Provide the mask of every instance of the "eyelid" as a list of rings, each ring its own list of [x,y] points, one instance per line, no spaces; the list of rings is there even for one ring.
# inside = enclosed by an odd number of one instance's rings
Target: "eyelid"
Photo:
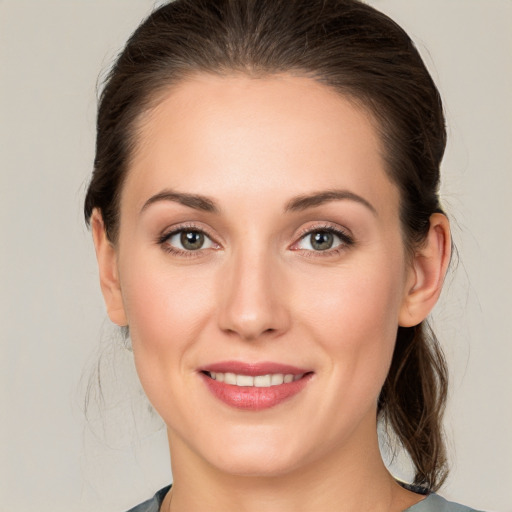
[[[213,249],[216,250],[222,247],[217,241],[216,237],[212,235],[208,229],[193,222],[185,222],[170,226],[163,230],[158,236],[156,240],[157,245],[161,246],[165,250],[180,256],[199,256],[200,254]],[[211,241],[214,246],[209,248],[193,250],[186,250],[167,244],[170,238],[183,231],[195,231],[201,233]]]
[[[212,234],[210,229],[206,226],[201,223],[197,223],[194,221],[186,221],[170,225],[161,230],[159,236],[158,234],[158,239],[164,239],[178,232],[187,230],[200,232],[213,239],[218,238]]]
[[[308,253],[314,253],[315,256],[326,256],[339,253],[341,251],[346,249],[355,243],[353,236],[348,229],[332,223],[326,222],[320,222],[322,223],[313,224],[303,228],[297,233],[295,241],[290,248],[291,250],[300,251],[304,251]],[[332,233],[340,239],[342,243],[334,248],[323,251],[316,251],[307,249],[297,248],[297,244],[303,240],[307,236],[319,231],[324,231]]]
[[[314,222],[307,223],[306,227],[301,227],[295,236],[298,239],[312,232],[324,230],[327,231],[338,232],[344,235],[344,236],[351,237],[351,233],[349,229],[336,223],[328,221],[322,221]]]

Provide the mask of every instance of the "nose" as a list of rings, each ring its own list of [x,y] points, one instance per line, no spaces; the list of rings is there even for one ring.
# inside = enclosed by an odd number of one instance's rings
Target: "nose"
[[[231,334],[236,334],[244,340],[254,340],[264,337],[275,337],[286,331],[290,324],[290,317],[286,302],[286,294],[283,275],[276,261],[272,261],[272,256],[262,252],[249,254],[245,251],[232,258],[225,266],[221,276],[219,285],[218,320],[220,329]]]

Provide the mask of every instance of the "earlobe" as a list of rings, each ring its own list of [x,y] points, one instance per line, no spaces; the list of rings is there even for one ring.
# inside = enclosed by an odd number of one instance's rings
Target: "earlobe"
[[[120,326],[127,326],[127,321],[122,298],[116,251],[113,245],[107,237],[101,212],[95,208],[91,217],[91,227],[99,270],[100,284],[109,317],[112,322]]]
[[[449,222],[445,215],[436,212],[430,218],[430,227],[425,242],[417,250],[413,259],[410,271],[410,275],[405,292],[404,300],[399,315],[399,326],[406,327],[417,325],[424,320],[434,307],[440,295],[451,255],[451,240]]]

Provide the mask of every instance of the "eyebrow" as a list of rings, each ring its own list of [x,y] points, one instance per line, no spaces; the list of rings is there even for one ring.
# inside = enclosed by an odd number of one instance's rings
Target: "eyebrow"
[[[341,200],[349,200],[357,202],[361,204],[371,211],[375,216],[378,213],[372,204],[362,197],[348,190],[327,190],[306,195],[302,195],[291,199],[287,204],[284,211],[287,212],[297,212],[322,205],[329,202]],[[212,213],[219,213],[220,210],[213,200],[203,195],[178,192],[166,189],[150,197],[143,205],[140,212],[141,214],[150,206],[155,203],[162,201],[169,201],[178,203],[191,208]]]
[[[286,205],[285,212],[292,212],[303,211],[309,208],[316,207],[332,201],[345,200],[354,201],[361,204],[371,211],[375,215],[377,215],[377,211],[372,204],[362,197],[348,190],[327,190],[305,195],[299,196],[290,200]]]
[[[219,209],[216,205],[214,201],[207,197],[202,195],[178,192],[166,189],[150,197],[143,205],[140,212],[141,214],[150,206],[155,203],[162,201],[168,201],[175,202],[194,209],[214,213],[219,213]]]

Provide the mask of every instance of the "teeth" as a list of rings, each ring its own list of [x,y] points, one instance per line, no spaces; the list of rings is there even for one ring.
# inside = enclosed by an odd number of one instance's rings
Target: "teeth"
[[[284,380],[284,375],[282,374],[275,374],[271,375],[271,385],[278,385],[283,384]]]
[[[245,375],[237,375],[236,378],[236,385],[239,386],[254,386],[254,377]]]
[[[237,379],[235,374],[233,373],[225,373],[224,376],[224,382],[227,384],[236,385],[237,383]]]
[[[251,376],[235,374],[233,373],[209,372],[209,376],[214,380],[228,384],[243,387],[269,387],[283,384],[284,383],[290,383],[301,379],[304,374],[292,375],[294,374],[271,374],[255,376]]]
[[[254,386],[257,387],[267,387],[271,386],[271,376],[269,375],[261,375],[263,376],[258,376],[254,377]]]

